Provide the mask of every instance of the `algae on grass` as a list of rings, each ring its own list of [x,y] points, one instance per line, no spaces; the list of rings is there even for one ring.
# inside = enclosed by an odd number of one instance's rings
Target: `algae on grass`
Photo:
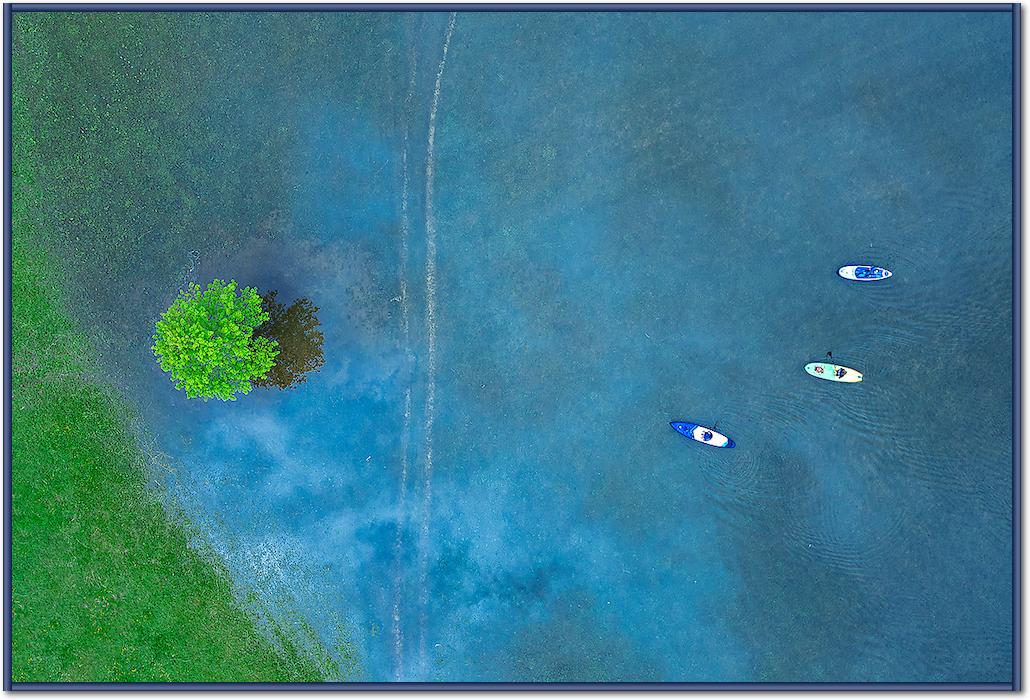
[[[280,162],[291,146],[293,136],[271,127],[251,128],[244,120],[252,119],[241,100],[214,98],[230,88],[253,89],[261,75],[243,76],[232,66],[241,49],[233,42],[231,13],[113,12],[15,12],[12,16],[12,92],[21,102],[20,114],[14,114],[14,127],[33,143],[34,159],[16,158],[15,169],[33,168],[43,206],[38,213],[43,225],[35,233],[63,275],[62,294],[96,347],[116,360],[153,333],[149,323],[172,303],[186,268],[195,267],[199,257],[217,256],[238,246],[275,215],[284,178],[280,167],[249,167],[256,162]]]

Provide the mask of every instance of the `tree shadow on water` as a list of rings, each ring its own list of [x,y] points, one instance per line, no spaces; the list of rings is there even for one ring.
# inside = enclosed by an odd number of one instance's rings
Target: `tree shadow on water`
[[[324,334],[319,330],[320,322],[316,315],[319,309],[309,299],[303,298],[296,300],[288,308],[276,300],[277,290],[272,290],[262,295],[262,305],[270,319],[255,329],[255,335],[278,341],[280,351],[275,364],[264,378],[252,382],[258,387],[277,387],[284,390],[298,385],[306,381],[308,373],[318,370],[324,364],[323,347]]]

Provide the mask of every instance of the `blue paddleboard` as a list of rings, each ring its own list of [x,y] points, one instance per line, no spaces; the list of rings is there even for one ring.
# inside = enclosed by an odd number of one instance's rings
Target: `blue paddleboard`
[[[709,427],[689,422],[670,422],[672,428],[682,435],[690,439],[719,448],[732,448],[736,446],[733,440]]]
[[[838,275],[845,279],[856,281],[875,281],[884,280],[891,277],[893,273],[885,268],[872,265],[849,265],[838,268]]]

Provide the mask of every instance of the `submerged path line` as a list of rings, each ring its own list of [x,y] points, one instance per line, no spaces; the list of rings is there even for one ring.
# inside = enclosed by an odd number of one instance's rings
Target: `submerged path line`
[[[437,256],[436,226],[433,195],[435,172],[434,154],[437,112],[439,105],[442,79],[456,19],[456,12],[451,12],[445,36],[441,58],[436,76],[429,119],[426,164],[425,205],[426,266],[425,278],[428,371],[425,406],[422,524],[420,538],[419,585],[421,594],[420,619],[419,658],[423,680],[427,669],[426,629],[428,618],[428,564],[429,530],[432,493],[433,453],[433,434],[435,415],[436,373],[437,369],[436,346],[436,290]]]
[[[400,302],[402,313],[402,336],[405,349],[406,367],[409,373],[409,384],[405,391],[401,445],[401,468],[397,524],[394,546],[394,565],[395,573],[392,618],[394,665],[394,677],[397,682],[404,679],[404,634],[401,619],[404,592],[402,567],[404,530],[409,519],[407,511],[407,498],[411,428],[411,413],[412,395],[410,379],[414,358],[410,342],[410,308],[406,278],[409,257],[408,244],[410,233],[409,202],[409,168],[408,161],[410,112],[417,74],[417,61],[412,43],[409,53],[410,74],[404,105],[404,128],[402,158],[401,236],[399,269],[400,285]]]
[[[397,534],[395,540],[395,567],[394,598],[392,615],[394,652],[394,676],[396,681],[403,681],[403,653],[404,649],[403,628],[401,624],[401,612],[403,596],[402,556],[403,552],[403,531],[407,520],[406,505],[406,496],[408,476],[408,453],[410,438],[411,400],[411,387],[405,390],[404,405],[404,428],[401,440],[402,456],[401,460],[400,499],[398,510]]]

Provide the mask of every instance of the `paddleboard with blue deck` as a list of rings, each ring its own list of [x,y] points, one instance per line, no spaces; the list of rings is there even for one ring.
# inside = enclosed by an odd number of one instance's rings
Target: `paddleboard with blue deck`
[[[670,425],[678,432],[682,435],[693,440],[719,448],[731,448],[735,447],[735,442],[726,436],[708,427],[694,423],[684,422],[671,422]]]
[[[856,281],[877,281],[884,280],[891,277],[893,273],[891,271],[881,267],[870,265],[849,265],[838,268],[838,275],[845,279]]]

